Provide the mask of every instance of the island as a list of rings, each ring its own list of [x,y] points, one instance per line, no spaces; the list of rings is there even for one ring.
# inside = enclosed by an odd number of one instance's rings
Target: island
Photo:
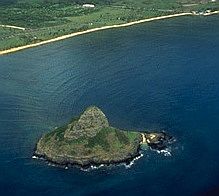
[[[110,125],[104,113],[96,106],[90,106],[78,117],[73,119],[68,125],[58,128],[46,134],[38,141],[34,155],[34,156],[43,158],[53,163],[60,165],[76,165],[84,167],[88,167],[92,165],[124,163],[129,162],[140,155],[140,148],[142,144],[147,145],[154,149],[163,149],[171,138],[170,136],[163,132],[156,132],[151,133],[147,132],[127,131],[118,129],[111,126]]]

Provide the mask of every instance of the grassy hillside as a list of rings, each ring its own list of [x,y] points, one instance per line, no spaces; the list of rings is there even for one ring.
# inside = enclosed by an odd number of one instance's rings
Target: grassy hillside
[[[119,24],[151,17],[196,10],[204,10],[208,9],[215,10],[219,10],[219,3],[205,0],[128,0],[89,0],[91,1],[83,0],[18,0],[17,2],[0,6],[0,24],[7,25],[13,25],[27,28],[25,31],[20,30],[8,29],[1,27],[0,30],[0,50],[8,49],[9,48],[38,42],[66,34],[89,29],[106,25]],[[95,8],[84,8],[81,6],[85,3],[91,3],[95,4]]]
[[[63,156],[67,157],[71,157],[75,160],[80,161],[84,159],[92,159],[92,157],[98,157],[100,164],[102,160],[121,160],[130,153],[137,152],[137,147],[141,138],[139,133],[133,132],[121,131],[111,127],[103,129],[94,137],[87,137],[85,136],[78,139],[73,140],[69,140],[64,138],[65,128],[67,127],[62,127],[46,135],[42,138],[38,144],[38,153],[46,155],[46,157],[57,163],[64,161]]]

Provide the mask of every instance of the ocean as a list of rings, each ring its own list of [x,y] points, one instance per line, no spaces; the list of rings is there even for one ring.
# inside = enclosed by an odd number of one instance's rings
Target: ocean
[[[65,196],[80,195],[151,195],[156,196],[219,195],[219,89],[219,17],[215,15],[206,17],[200,16],[193,17],[189,16],[151,22],[128,27],[101,31],[83,35],[58,42],[6,55],[0,57],[0,192],[0,196],[25,195],[61,195]],[[41,160],[31,159],[36,143],[41,136],[55,127],[65,124],[74,116],[80,114],[88,105],[95,105],[101,108],[107,116],[112,126],[120,128],[140,131],[153,130],[164,130],[176,138],[176,142],[170,148],[171,156],[166,156],[150,150],[143,151],[143,157],[136,161],[131,167],[119,166],[104,167],[87,171],[82,171],[77,168],[64,169],[52,166]]]

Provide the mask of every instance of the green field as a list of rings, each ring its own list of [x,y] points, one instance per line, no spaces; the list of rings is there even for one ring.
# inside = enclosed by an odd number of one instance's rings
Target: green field
[[[204,11],[208,9],[213,10],[219,10],[219,3],[205,0],[128,0],[93,0],[89,1],[79,0],[24,0],[19,0],[15,3],[12,3],[8,5],[0,5],[0,24],[5,25],[12,25],[27,28],[24,31],[5,27],[0,27],[0,50],[4,50],[10,48],[24,45],[38,42],[74,32],[80,31],[103,26],[108,25],[125,23],[141,19],[188,11]],[[96,8],[84,8],[81,6],[85,3],[93,3]]]

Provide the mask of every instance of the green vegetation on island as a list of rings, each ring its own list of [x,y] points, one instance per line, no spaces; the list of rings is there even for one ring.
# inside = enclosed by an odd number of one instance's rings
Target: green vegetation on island
[[[142,19],[166,15],[185,12],[197,11],[199,12],[209,10],[213,11],[219,9],[219,2],[210,0],[136,0],[89,0],[91,1],[83,0],[53,0],[49,1],[45,0],[18,0],[13,3],[4,4],[0,5],[0,50],[5,50],[11,48],[39,42],[71,33],[114,24],[121,24]],[[2,25],[18,26],[17,27],[25,28],[25,30],[6,27]],[[82,6],[86,3],[94,5],[92,8]]]
[[[87,166],[93,164],[103,164],[117,163],[124,162],[130,160],[139,155],[140,142],[142,141],[142,135],[138,132],[124,131],[114,128],[110,126],[106,117],[100,109],[96,107],[88,107],[85,111],[79,118],[74,120],[66,126],[57,129],[43,136],[39,141],[37,145],[35,155],[46,158],[48,160],[58,164],[65,165],[70,164],[75,165]]]

